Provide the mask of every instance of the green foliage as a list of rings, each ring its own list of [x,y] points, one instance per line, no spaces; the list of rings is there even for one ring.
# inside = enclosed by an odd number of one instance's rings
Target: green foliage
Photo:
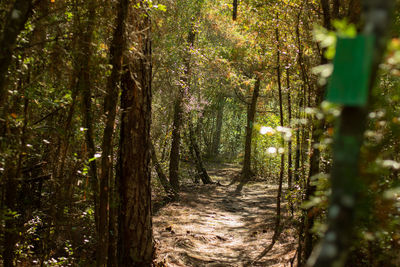
[[[332,64],[319,65],[321,51],[328,60],[334,59],[337,37],[356,37],[357,27],[346,19],[332,20],[333,31],[322,28],[320,1],[264,1],[258,0],[240,1],[237,20],[232,22],[232,0],[185,1],[147,0],[147,4],[152,23],[153,74],[152,79],[152,137],[163,172],[168,173],[174,103],[179,94],[183,92],[182,158],[184,170],[181,175],[188,183],[193,182],[192,157],[189,149],[188,120],[192,121],[202,154],[212,161],[233,161],[239,164],[243,158],[246,115],[256,78],[262,79],[256,117],[253,123],[252,167],[257,177],[273,182],[277,181],[280,165],[280,154],[285,156],[284,181],[288,178],[288,164],[289,140],[292,145],[292,157],[293,185],[286,195],[294,207],[294,220],[300,221],[304,209],[311,209],[317,218],[313,232],[319,237],[324,231],[327,205],[330,194],[330,184],[327,174],[331,166],[331,147],[335,121],[340,111],[339,107],[327,102],[316,108],[319,92],[331,75],[333,68]],[[17,262],[29,264],[39,264],[42,259],[47,266],[93,266],[92,254],[97,243],[94,200],[98,197],[98,185],[91,180],[90,166],[94,163],[100,166],[102,132],[104,128],[104,101],[108,78],[111,74],[110,49],[115,18],[115,1],[107,1],[95,8],[93,22],[89,17],[91,1],[41,1],[37,6],[18,39],[7,79],[6,107],[0,107],[0,168],[1,184],[7,183],[6,172],[17,172],[15,208],[1,210],[0,223],[13,222],[15,227],[5,230],[17,233]],[[361,175],[366,184],[361,196],[365,199],[357,215],[362,219],[357,229],[358,237],[353,248],[354,254],[364,256],[372,252],[376,263],[394,262],[400,239],[399,191],[400,149],[400,109],[400,40],[395,38],[390,42],[379,80],[371,98],[373,108],[370,113],[360,165]],[[90,77],[91,122],[96,153],[90,155],[86,137],[89,130],[84,126],[86,111],[83,106],[82,84],[76,84],[82,74]],[[316,187],[316,194],[303,203],[306,193],[312,141],[316,141],[313,148],[320,149],[320,174],[311,178],[311,185]],[[133,55],[137,52],[136,33],[133,29],[134,17],[125,30],[128,44],[125,54]],[[280,126],[277,72],[277,57],[279,53],[284,115],[284,127]],[[213,154],[213,146],[217,139],[217,114],[222,108],[223,112],[218,155]],[[320,140],[312,140],[312,127],[317,120],[326,122]],[[114,138],[113,171],[118,157],[118,135],[120,120],[118,116],[115,128]],[[12,0],[0,3],[0,25],[4,25],[4,17]],[[189,29],[195,34],[194,46],[188,48]],[[82,37],[91,26],[95,27],[89,41]],[[160,183],[153,181],[156,196],[162,195]],[[79,69],[83,62],[90,62],[87,74]],[[291,98],[292,117],[289,122],[289,94]],[[396,25],[394,36],[400,20],[396,11]],[[89,53],[81,47],[89,43]],[[341,5],[340,17],[347,12]],[[364,259],[366,266],[370,259],[366,257],[358,257]],[[276,41],[276,29],[281,39]],[[125,111],[117,108],[118,115]],[[115,203],[110,203],[110,208],[115,208]],[[299,164],[295,170],[295,159]],[[189,70],[185,69],[189,60]]]
[[[324,53],[325,57],[329,60],[333,59],[335,55],[335,48],[336,44],[337,36],[344,38],[352,38],[356,37],[357,33],[356,28],[354,24],[349,24],[346,19],[341,20],[334,20],[332,23],[336,31],[329,31],[323,27],[318,25],[315,26],[313,34],[316,41],[319,42],[322,48],[326,48],[326,51]]]

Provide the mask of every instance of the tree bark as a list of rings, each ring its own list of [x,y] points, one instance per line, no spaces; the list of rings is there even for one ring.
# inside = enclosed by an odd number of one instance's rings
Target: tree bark
[[[119,227],[118,246],[118,254],[119,266],[151,266],[154,250],[151,213],[151,186],[150,182],[151,176],[150,168],[151,150],[150,128],[151,122],[151,77],[152,67],[151,62],[150,19],[145,10],[146,5],[144,0],[136,0],[131,4],[138,7],[132,9],[134,13],[132,15],[136,46],[139,52],[127,60],[131,63],[125,66],[122,81],[121,107],[122,111],[120,136],[121,140],[119,172],[119,194],[120,198],[118,223]]]
[[[302,77],[303,84],[302,88],[304,92],[306,90],[307,82],[307,80],[303,59],[303,47],[301,42],[300,33],[300,20],[302,12],[302,8],[297,15],[296,31],[296,35],[298,54],[298,64],[300,68]],[[300,132],[303,127],[299,125],[299,126],[296,127],[296,151],[294,176],[294,180],[299,183],[300,177],[300,165],[301,151],[301,147],[302,143],[300,137]],[[300,91],[299,95],[300,101],[299,100],[298,111],[298,118],[301,118],[301,109],[302,111],[304,101]],[[301,252],[299,251],[298,255],[301,255]]]
[[[225,101],[223,96],[219,96],[218,99],[217,115],[216,120],[216,127],[213,138],[212,149],[212,156],[217,157],[218,157],[219,153],[220,142],[221,138],[221,132],[222,128],[223,118],[224,100]]]
[[[183,92],[181,88],[180,88],[177,96],[174,102],[174,110],[173,123],[172,138],[169,167],[169,180],[171,185],[175,191],[179,191],[179,166],[180,150],[181,132],[181,128],[183,112],[183,107],[182,109],[183,101]]]
[[[114,180],[110,179],[109,199],[108,226],[108,250],[107,267],[117,267],[118,265],[117,251],[118,233],[118,214],[119,210],[118,209],[119,198],[118,193],[118,181],[117,177],[120,177],[119,169],[117,166],[116,170],[116,174]],[[117,157],[117,165],[118,167],[121,158]]]
[[[257,77],[254,87],[251,104],[247,107],[247,122],[246,131],[245,148],[245,152],[242,171],[240,184],[237,190],[242,188],[245,183],[247,183],[250,178],[251,174],[251,148],[253,128],[253,125],[256,112],[256,107],[259,94],[260,85],[261,79]]]
[[[288,189],[289,193],[291,193],[293,188],[292,182],[293,178],[292,153],[292,138],[290,138],[288,142]],[[290,79],[289,66],[286,71],[287,84],[287,88],[288,92],[287,91],[288,111],[288,123],[290,129],[292,127],[291,123],[292,117],[292,109],[291,96]],[[289,203],[291,213],[292,217],[294,212],[293,208],[293,204],[292,197],[290,194]]]
[[[284,173],[285,156],[282,152],[281,157],[280,174],[279,179],[279,183],[277,195],[276,212],[275,232],[274,237],[276,234],[276,240],[280,232],[281,212],[281,200],[282,188]],[[277,50],[277,74],[278,90],[279,98],[280,120],[280,124],[283,128],[284,124],[283,105],[282,88],[281,81],[280,50],[280,44],[279,31],[276,27],[275,34],[276,32]],[[281,145],[284,146],[284,140],[282,139]]]
[[[280,163],[280,170],[278,188],[276,200],[276,214],[275,219],[274,234],[271,241],[270,245],[263,250],[255,259],[252,263],[253,266],[254,262],[259,260],[262,258],[272,249],[279,237],[281,232],[281,204],[282,188],[284,173],[285,156],[282,152]],[[277,44],[277,59],[276,63],[277,75],[278,91],[279,99],[280,121],[280,126],[283,127],[284,123],[283,108],[282,87],[281,82],[280,45],[279,31],[276,27],[275,31],[275,35]],[[281,144],[284,147],[284,140],[282,137]]]
[[[7,121],[7,93],[6,83],[8,70],[12,62],[12,57],[17,41],[19,35],[24,28],[27,21],[32,14],[33,5],[31,0],[16,0],[6,16],[3,30],[0,34],[0,152],[5,151],[10,137],[16,138]],[[20,172],[22,156],[17,154],[18,162],[16,163],[12,155],[6,155],[4,168],[4,172],[1,177],[5,184],[4,189],[4,206],[10,211],[16,212],[17,190],[17,179],[20,178]],[[9,229],[4,234],[3,263],[5,267],[9,267],[14,266],[15,246],[18,236],[16,226],[15,218],[11,218],[5,222],[5,229]]]
[[[90,182],[93,193],[93,200],[95,212],[95,217],[96,229],[98,232],[98,187],[97,166],[95,158],[96,148],[93,135],[93,124],[92,101],[92,95],[91,90],[92,84],[90,75],[92,50],[91,45],[95,22],[95,17],[96,13],[95,8],[95,0],[90,0],[88,3],[88,11],[86,24],[86,28],[79,42],[77,52],[78,54],[76,62],[75,71],[78,73],[77,88],[81,95],[83,119],[82,125],[85,129],[85,139],[88,150]]]
[[[233,7],[232,18],[234,22],[237,18],[238,1],[239,0],[233,0]]]
[[[320,163],[320,150],[316,147],[321,139],[323,132],[322,126],[320,122],[315,122],[312,130],[311,137],[312,141],[311,144],[311,148],[310,167],[309,174],[306,181],[306,186],[305,201],[308,201],[314,194],[317,188],[313,185],[311,185],[311,178],[315,175],[319,173],[320,169],[319,165]],[[311,231],[314,225],[315,216],[313,213],[313,209],[309,208],[306,212],[305,224],[304,231],[305,235],[304,240],[304,258],[307,259],[310,255],[312,251],[314,244],[314,236]]]
[[[309,174],[306,181],[306,189],[305,200],[308,201],[314,194],[316,190],[315,186],[311,185],[311,178],[315,175],[319,173],[320,169],[320,151],[318,147],[317,147],[322,137],[325,125],[326,122],[317,120],[318,121],[314,121],[311,134],[310,163]],[[304,259],[306,260],[311,254],[314,244],[314,237],[311,231],[314,225],[315,216],[312,211],[312,207],[306,211],[307,215],[305,218],[304,235]],[[331,29],[331,18],[330,5],[329,0],[321,0],[321,4],[323,13],[323,22],[326,29]],[[322,102],[325,90],[325,86],[317,86],[317,90],[315,95],[315,106],[319,107]],[[321,57],[321,64],[326,64],[327,60],[322,52]]]
[[[348,10],[347,16],[349,20],[349,23],[353,23],[355,24],[360,22],[361,13],[362,9],[361,0],[350,0],[347,10]]]
[[[339,19],[340,17],[340,0],[333,0],[332,17],[334,19]]]
[[[110,65],[112,65],[112,69],[111,74],[108,78],[107,83],[107,93],[104,100],[104,112],[106,115],[104,132],[103,132],[101,164],[101,170],[99,194],[99,233],[98,231],[99,238],[97,252],[97,266],[105,266],[107,262],[108,242],[108,219],[107,212],[110,176],[112,173],[111,153],[112,149],[116,111],[119,89],[118,91],[121,75],[122,59],[126,44],[125,43],[125,25],[128,14],[129,0],[120,0],[117,4],[117,16],[112,40],[110,50]]]
[[[5,172],[3,174],[6,183],[5,188],[5,199],[4,203],[8,210],[16,212],[17,185],[16,176],[17,178],[16,170],[17,168],[14,159],[9,158],[6,164],[5,168]],[[4,240],[3,261],[4,267],[14,267],[15,245],[17,241],[18,236],[16,227],[15,218],[9,218],[5,223],[5,229],[7,229],[4,234]]]
[[[24,97],[24,104],[21,103],[22,98],[16,96],[13,102],[14,102],[10,111],[18,114],[23,113],[23,126],[11,126],[6,122],[6,130],[7,134],[5,137],[12,144],[11,148],[5,156],[6,163],[2,177],[4,179],[5,187],[5,197],[4,202],[6,210],[24,217],[24,208],[18,201],[18,194],[21,193],[19,188],[21,183],[23,162],[26,155],[26,134],[28,122],[28,111],[29,99]],[[15,248],[19,238],[18,232],[21,232],[21,224],[17,218],[12,215],[8,215],[5,221],[5,225],[3,253],[3,265],[9,267],[14,266]],[[25,93],[25,85],[21,82],[19,82],[18,89],[19,96],[23,96]],[[23,111],[21,110],[21,106],[24,106]]]
[[[184,85],[179,88],[179,91],[174,103],[174,113],[173,124],[172,139],[170,156],[169,173],[169,177],[171,186],[173,187],[175,191],[179,191],[179,166],[180,150],[181,132],[183,112],[183,100],[185,93],[188,89],[190,70],[190,49],[193,47],[195,39],[194,24],[194,18],[193,16],[190,26],[188,34],[187,45],[188,45],[186,54],[184,60],[184,66],[185,68],[183,77],[181,79]]]
[[[328,0],[320,0],[322,10],[323,14],[323,25],[326,29],[330,30],[331,28],[331,20],[330,5],[330,1]]]

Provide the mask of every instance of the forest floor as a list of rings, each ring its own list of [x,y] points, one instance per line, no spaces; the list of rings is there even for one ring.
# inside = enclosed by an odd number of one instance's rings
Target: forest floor
[[[227,164],[207,170],[213,181],[221,183],[220,185],[207,185],[193,184],[182,186],[179,200],[168,204],[157,211],[153,218],[154,233],[157,247],[156,260],[159,266],[254,266],[290,266],[290,259],[294,257],[297,242],[293,228],[288,226],[286,213],[283,217],[284,229],[272,250],[258,262],[248,264],[254,259],[270,244],[274,231],[277,186],[268,184],[264,182],[253,182],[245,185],[239,194],[235,193],[236,185],[229,186],[232,179],[237,176],[240,170],[237,166]],[[287,205],[284,201],[282,206]]]

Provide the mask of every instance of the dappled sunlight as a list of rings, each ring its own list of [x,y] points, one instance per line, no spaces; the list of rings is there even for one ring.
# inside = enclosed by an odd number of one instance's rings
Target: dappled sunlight
[[[169,266],[243,266],[256,257],[271,240],[273,233],[275,211],[276,193],[277,187],[263,183],[253,183],[244,187],[240,195],[234,194],[235,186],[227,186],[234,175],[238,173],[240,169],[222,168],[217,170],[210,170],[214,180],[218,180],[221,185],[187,185],[182,192],[179,202],[171,203],[159,211],[153,219],[155,240],[157,240],[157,262],[163,262]],[[289,261],[295,252],[295,240],[293,232],[282,235],[273,251],[260,262],[255,262],[256,266],[281,266]]]

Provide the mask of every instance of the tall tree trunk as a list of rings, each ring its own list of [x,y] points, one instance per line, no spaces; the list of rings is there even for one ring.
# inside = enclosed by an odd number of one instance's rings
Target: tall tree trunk
[[[116,178],[120,176],[118,167],[116,167],[116,174],[114,179],[110,179],[109,196],[109,201],[108,224],[108,250],[107,267],[117,267],[118,265],[117,251],[118,233],[118,205],[119,201],[118,190],[118,179]],[[117,165],[119,166],[120,159],[118,156],[117,161]]]
[[[17,162],[14,166],[13,159],[9,162],[11,166],[6,166],[9,168],[5,176],[6,180],[6,196],[5,201],[6,207],[15,212],[17,208],[16,202],[17,192],[17,188],[18,184],[17,179],[20,179],[21,177],[22,162],[25,154],[26,147],[25,134],[27,123],[27,112],[28,100],[26,98],[24,108],[24,125],[20,135],[20,145],[17,158]],[[5,267],[9,267],[14,266],[15,248],[16,243],[18,238],[18,230],[15,218],[10,218],[6,222],[5,229],[9,230],[4,233],[4,244],[3,259],[3,263]]]
[[[150,18],[145,12],[146,4],[140,0],[133,2],[140,7],[133,9],[134,29],[137,34],[136,39],[138,52],[133,59],[128,59],[131,64],[125,66],[125,70],[122,81],[121,107],[122,111],[120,136],[121,140],[119,174],[119,191],[120,199],[118,250],[119,266],[151,266],[154,248],[153,241],[151,211],[151,187],[150,182],[151,174],[150,169],[151,147],[150,131],[151,117],[151,73],[152,69],[151,60],[150,25]]]
[[[288,189],[289,193],[291,193],[293,188],[292,184],[293,180],[292,151],[292,138],[290,138],[288,142]],[[292,117],[292,108],[291,97],[290,78],[289,67],[287,67],[286,73],[287,83],[287,87],[288,93],[287,91],[288,111],[288,123],[290,129],[292,127],[291,123]],[[290,195],[289,202],[291,214],[293,217],[294,209],[293,211],[293,206],[292,195]]]
[[[330,1],[328,0],[320,0],[323,16],[323,25],[326,29],[330,30],[331,28],[331,18],[330,5]]]
[[[270,245],[263,250],[254,260],[252,264],[256,261],[260,260],[262,258],[271,250],[278,239],[280,235],[281,231],[281,204],[282,188],[284,173],[285,156],[283,152],[281,155],[279,181],[277,194],[276,201],[276,214],[275,219],[274,234],[271,241]],[[282,92],[281,77],[280,54],[280,44],[279,31],[276,27],[275,31],[275,35],[277,44],[277,60],[276,62],[278,90],[279,99],[280,121],[280,126],[284,127],[283,104]],[[284,147],[284,140],[282,137],[281,144]]]
[[[169,180],[171,185],[175,191],[179,191],[179,166],[180,150],[181,132],[181,128],[183,112],[183,90],[180,88],[177,96],[174,102],[174,110],[173,123],[172,138],[170,155],[169,170]]]
[[[281,159],[280,172],[278,190],[277,194],[276,213],[275,232],[274,236],[279,235],[280,231],[281,215],[281,200],[282,188],[284,173],[285,156],[283,152],[281,155]],[[280,124],[283,128],[284,125],[283,105],[282,88],[281,81],[280,50],[280,45],[279,30],[275,29],[277,45],[277,73],[278,89],[279,97],[280,119]],[[282,141],[281,145],[284,146],[284,139],[282,139]],[[277,239],[277,236],[274,238]]]
[[[315,122],[312,129],[311,140],[311,148],[310,167],[309,174],[306,181],[306,186],[305,201],[310,200],[311,196],[313,196],[316,190],[315,186],[311,184],[311,178],[315,175],[319,173],[320,169],[320,151],[317,146],[322,136],[323,132],[323,122]],[[304,242],[304,246],[305,260],[309,257],[312,251],[314,243],[314,236],[311,231],[314,225],[315,216],[311,207],[306,212],[304,232],[305,233]]]
[[[319,173],[320,169],[320,151],[318,145],[322,137],[325,125],[324,121],[314,121],[311,134],[310,161],[310,165],[309,174],[306,183],[306,187],[305,200],[308,201],[312,195],[314,195],[316,188],[315,186],[311,185],[311,177]],[[310,255],[312,251],[314,244],[314,237],[311,231],[314,225],[315,216],[311,208],[306,211],[307,215],[305,218],[304,235],[304,259],[306,260]],[[331,29],[331,17],[330,4],[329,0],[321,0],[321,4],[323,15],[323,21],[325,29]],[[317,89],[315,99],[315,106],[319,107],[322,102],[325,90],[325,86],[317,86],[316,89]],[[326,64],[327,60],[322,52],[321,57],[321,64]]]
[[[294,180],[297,186],[301,184],[300,177],[300,165],[302,150],[301,152],[302,140],[303,137],[300,137],[300,131],[301,133],[300,127],[304,127],[299,125],[296,128],[296,150],[295,157],[294,176]],[[304,217],[302,214],[300,217],[300,221],[298,225],[298,237],[297,260],[297,264],[298,266],[302,266],[303,244],[303,239]],[[303,99],[304,98],[300,97],[299,106],[298,104],[297,118],[301,119],[301,112],[303,104]],[[301,199],[301,196],[300,199],[296,201],[298,202],[296,203],[300,203]],[[303,81],[303,85],[305,88],[305,85]]]
[[[297,130],[296,136],[297,140],[296,155],[295,170],[296,168],[295,177],[296,181],[302,184],[301,188],[307,188],[307,186],[303,184],[303,180],[305,177],[306,156],[309,144],[308,140],[309,134],[308,128],[303,125]],[[311,85],[308,77],[303,55],[303,47],[300,34],[300,25],[302,12],[301,8],[297,17],[296,30],[296,34],[298,53],[298,64],[300,68],[303,85],[303,90],[300,96],[299,111],[299,117],[300,117],[306,106],[309,105],[309,101],[307,101],[307,92],[311,92]],[[299,230],[298,235],[298,253],[297,257],[298,261],[298,266],[302,266],[305,259],[304,254],[304,233],[306,212],[302,212],[300,220]]]
[[[110,65],[112,65],[112,71],[107,81],[107,93],[104,100],[104,112],[106,115],[104,132],[103,132],[101,164],[101,170],[99,194],[99,233],[98,231],[99,238],[97,250],[97,266],[105,266],[107,262],[108,242],[108,219],[107,212],[110,175],[112,174],[112,168],[111,155],[113,140],[116,111],[119,90],[118,90],[120,81],[123,53],[125,49],[125,26],[128,14],[129,0],[119,0],[117,4],[117,16],[112,40],[110,50]]]
[[[16,165],[13,159],[9,158],[5,165],[5,170],[2,177],[5,181],[5,199],[4,203],[7,208],[11,211],[16,211],[17,184],[16,177],[17,177],[16,170]],[[15,218],[9,218],[5,223],[5,229],[7,229],[4,234],[3,262],[4,267],[14,267],[15,245],[18,237],[17,232]]]
[[[306,86],[307,81],[305,75],[304,65],[302,56],[303,50],[300,37],[300,20],[302,12],[301,8],[297,16],[296,31],[296,35],[298,54],[298,64],[300,68],[302,76],[303,85],[302,87],[304,91]],[[299,124],[296,128],[296,154],[295,159],[294,180],[299,183],[300,177],[300,158],[301,152],[300,127],[303,128]],[[301,98],[300,99],[298,107],[298,118],[301,118],[301,112],[303,104],[303,98],[300,92],[297,98]]]
[[[198,139],[197,139],[199,147],[202,147],[202,141],[204,138],[204,137],[202,138],[203,132],[204,134],[203,128],[204,118],[204,114],[205,110],[203,109],[200,113],[198,117],[197,122],[195,129],[195,135],[198,136]],[[201,102],[200,96],[199,98],[199,102]],[[207,150],[207,147],[206,148]]]
[[[340,17],[340,0],[333,0],[332,17],[334,19],[339,19]]]
[[[194,44],[195,39],[194,24],[194,18],[193,16],[190,26],[188,34],[187,45],[188,45],[186,53],[184,60],[184,66],[185,68],[183,77],[181,79],[184,85],[179,88],[179,91],[174,103],[174,111],[173,124],[172,139],[170,156],[169,173],[169,177],[171,185],[175,191],[179,191],[179,166],[180,150],[181,132],[183,112],[183,99],[186,92],[188,88],[190,71],[190,51]]]
[[[77,62],[75,68],[78,73],[77,90],[81,93],[83,120],[83,126],[85,129],[85,139],[88,150],[90,181],[91,187],[93,194],[93,200],[95,211],[95,217],[96,229],[98,232],[98,187],[97,166],[95,158],[96,148],[93,135],[93,125],[92,102],[92,98],[91,87],[92,87],[90,74],[92,50],[91,45],[95,22],[95,17],[96,13],[95,8],[95,0],[90,0],[88,3],[88,11],[86,28],[81,39],[79,39]]]
[[[22,98],[19,96],[24,96],[26,85],[21,81],[22,77],[21,76],[18,86],[18,95],[14,97],[12,106],[10,112],[17,114],[23,114],[23,123],[22,127],[6,123],[6,133],[5,137],[10,142],[8,152],[5,156],[5,165],[2,177],[5,184],[5,195],[4,204],[8,211],[15,212],[21,216],[24,216],[24,206],[17,202],[17,197],[20,192],[19,188],[21,183],[22,173],[23,161],[26,156],[26,135],[28,120],[28,111],[29,99],[26,97]],[[7,215],[7,219],[5,221],[5,227],[3,249],[3,265],[8,267],[10,266],[14,266],[15,248],[19,236],[18,234],[21,230],[17,218],[11,215]],[[24,106],[23,110],[21,110],[21,106]],[[22,105],[23,98],[24,100]]]
[[[225,101],[223,96],[219,96],[218,99],[218,103],[216,121],[216,127],[213,138],[212,149],[212,156],[216,157],[219,155],[219,151],[221,136],[222,127],[223,119],[224,101]]]
[[[60,231],[61,224],[64,220],[65,207],[68,202],[68,189],[70,186],[70,179],[68,179],[68,168],[66,171],[66,165],[68,165],[68,154],[70,150],[71,143],[75,134],[74,128],[75,124],[74,116],[77,103],[78,93],[78,89],[76,86],[77,72],[73,72],[70,82],[70,86],[72,89],[72,98],[63,127],[63,132],[60,138],[57,156],[58,155],[59,157],[56,162],[56,167],[54,187],[52,202],[52,218],[55,229],[53,232],[53,238],[57,238]],[[73,50],[75,50],[75,44],[73,44]],[[74,21],[75,26],[77,26],[76,21]]]
[[[16,129],[13,130],[14,134],[14,138],[20,136],[22,142],[18,149],[15,153],[17,160],[8,156],[3,175],[5,182],[5,199],[4,203],[7,209],[12,212],[17,212],[17,195],[18,181],[21,177],[22,159],[25,145],[24,136],[19,133],[15,132]],[[18,238],[18,231],[19,233],[17,222],[15,217],[9,217],[5,222],[4,244],[3,257],[3,261],[4,267],[10,267],[14,266],[15,250],[15,246],[17,242]]]
[[[348,253],[355,236],[354,231],[357,222],[355,214],[362,201],[359,199],[363,186],[363,182],[359,175],[359,158],[366,122],[368,112],[366,107],[356,107],[344,106],[341,113],[338,131],[335,136],[333,148],[333,163],[331,173],[332,192],[328,212],[328,229],[324,236],[321,245],[315,249],[307,264],[308,266],[323,267],[337,266],[340,267],[345,265]],[[366,25],[364,31],[365,35],[371,35],[375,36],[375,42],[372,68],[369,86],[369,93],[374,85],[379,65],[386,47],[386,34],[390,24],[390,17],[394,3],[392,0],[377,1],[373,0],[364,0],[364,6]]]
[[[32,14],[32,1],[26,0],[16,0],[9,12],[5,20],[5,24],[3,30],[0,34],[0,152],[6,151],[6,147],[10,145],[7,141],[13,141],[9,138],[15,139],[17,136],[13,129],[10,129],[6,113],[7,97],[6,81],[8,69],[12,62],[12,56],[14,51],[18,36],[23,29],[28,19]],[[4,171],[1,176],[5,184],[4,189],[4,206],[11,211],[16,211],[17,205],[17,179],[21,177],[22,157],[22,147],[15,154],[17,160],[11,155],[3,155],[7,158],[5,160]],[[3,261],[3,265],[6,267],[14,266],[15,246],[18,237],[15,218],[11,218],[5,222],[5,229],[7,229],[4,234]],[[24,138],[23,134],[21,140],[24,145]]]
[[[242,171],[240,184],[238,186],[236,190],[240,191],[245,183],[247,183],[250,178],[251,174],[251,148],[253,128],[254,120],[256,112],[256,107],[259,94],[261,79],[257,77],[254,87],[251,104],[247,108],[247,122],[246,131],[245,148],[245,152]]]
[[[232,18],[234,22],[237,18],[237,16],[238,2],[239,0],[233,0],[233,7]]]

